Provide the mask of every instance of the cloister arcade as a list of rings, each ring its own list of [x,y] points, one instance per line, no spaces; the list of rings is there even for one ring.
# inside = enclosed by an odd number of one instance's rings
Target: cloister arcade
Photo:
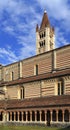
[[[47,109],[48,110],[34,110],[20,111],[14,111],[0,112],[0,121],[3,122],[5,121],[10,122],[16,122],[31,123],[43,123],[49,125],[53,123],[69,123],[70,121],[70,111],[68,109],[62,110],[63,109],[55,110],[56,109],[51,110]]]

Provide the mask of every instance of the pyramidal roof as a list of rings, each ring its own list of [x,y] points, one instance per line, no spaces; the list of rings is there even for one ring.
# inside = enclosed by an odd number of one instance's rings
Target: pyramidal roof
[[[50,24],[47,13],[46,12],[45,10],[44,13],[41,24],[40,29],[42,29],[48,26],[50,26]]]

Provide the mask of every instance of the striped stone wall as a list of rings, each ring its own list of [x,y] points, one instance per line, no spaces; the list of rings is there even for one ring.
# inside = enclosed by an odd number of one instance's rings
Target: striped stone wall
[[[25,98],[29,98],[40,97],[41,95],[41,89],[40,80],[39,82],[35,82],[24,84],[25,96]]]
[[[52,53],[51,52],[46,54],[40,55],[39,55],[35,57],[29,59],[23,60],[22,73],[23,77],[27,77],[35,75],[35,70],[34,69],[37,64],[38,66],[38,74],[41,74],[51,72],[52,68]]]
[[[19,68],[18,63],[13,63],[15,64],[11,64],[7,66],[3,67],[3,73],[4,71],[3,75],[4,81],[11,81],[12,79],[12,71],[13,73],[13,80],[15,80],[19,78]]]
[[[55,95],[55,81],[53,80],[44,80],[46,81],[42,81],[42,96],[50,96]]]
[[[70,67],[70,46],[68,46],[57,50],[56,53],[56,68],[60,68],[58,69]]]
[[[9,99],[21,99],[21,88],[24,88],[24,96],[25,100],[26,98],[30,98],[43,97],[48,96],[46,97],[51,96],[58,95],[58,83],[60,78],[56,78],[52,79],[48,79],[31,82],[27,83],[22,84],[24,83],[18,85],[14,85],[4,86],[4,89],[3,89],[5,92],[5,97],[7,97]],[[68,76],[64,76],[66,77],[62,77],[62,78],[64,82],[64,95],[70,95],[70,77]],[[1,89],[2,91],[2,87],[0,87]]]
[[[66,95],[70,95],[70,77],[69,76],[65,78],[65,93]]]
[[[18,97],[18,90],[19,92],[18,86],[13,86],[15,85],[11,86],[8,86],[7,89],[7,93],[6,94],[8,99],[18,99],[19,95]]]

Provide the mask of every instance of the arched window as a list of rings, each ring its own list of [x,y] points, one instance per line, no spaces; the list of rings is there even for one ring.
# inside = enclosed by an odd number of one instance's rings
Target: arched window
[[[59,79],[57,85],[57,94],[59,95],[63,95],[64,93],[64,83],[63,79]]]
[[[38,65],[36,65],[36,75],[38,75]]]
[[[20,90],[20,98],[23,99],[24,99],[24,88],[23,86]]]
[[[11,80],[14,80],[14,72],[12,70],[11,75]]]

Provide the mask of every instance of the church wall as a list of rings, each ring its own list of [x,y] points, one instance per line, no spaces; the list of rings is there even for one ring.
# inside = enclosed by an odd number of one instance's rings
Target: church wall
[[[57,91],[56,93],[57,89],[56,80],[40,80],[42,81],[38,81],[24,84],[25,92],[25,98],[30,98],[39,97],[43,96],[41,97],[48,96],[57,95]]]
[[[51,52],[46,54],[40,55],[39,55],[35,57],[29,59],[23,60],[22,71],[22,73],[23,77],[27,77],[36,75],[35,72],[35,66],[38,65],[38,74],[41,74],[51,72],[52,68],[52,53]]]
[[[19,75],[19,72],[18,63],[13,63],[15,64],[11,64],[9,65],[4,67],[3,70],[4,71],[3,76],[4,81],[9,81],[18,79]],[[13,74],[12,75],[12,73],[13,73]]]
[[[18,93],[19,89],[17,85],[16,86],[14,85],[12,86],[8,86],[7,89],[7,95],[6,95],[8,99],[18,99],[19,98]]]
[[[33,82],[25,84],[24,83],[25,94],[25,98],[29,98],[40,97],[41,95],[41,86],[40,81],[36,81],[38,82]]]
[[[42,93],[42,96],[50,96],[55,95],[55,80],[45,80],[41,82],[42,86],[42,91],[41,89]]]
[[[65,83],[65,93],[66,95],[70,95],[70,75],[69,77],[65,77],[65,81],[64,79]]]
[[[68,46],[57,50],[56,53],[56,68],[60,69],[70,67],[70,46]]]
[[[6,86],[5,95],[6,98],[11,99],[21,99],[21,88],[24,88],[24,96],[25,100],[27,98],[34,98],[38,97],[51,96],[58,95],[58,86],[59,78],[55,78],[53,79],[49,79],[37,81],[26,83],[21,84],[17,85]],[[70,95],[70,77],[68,76],[69,77],[65,76],[67,77],[62,77],[64,82],[64,94],[66,95]],[[2,90],[2,87],[1,88]]]

